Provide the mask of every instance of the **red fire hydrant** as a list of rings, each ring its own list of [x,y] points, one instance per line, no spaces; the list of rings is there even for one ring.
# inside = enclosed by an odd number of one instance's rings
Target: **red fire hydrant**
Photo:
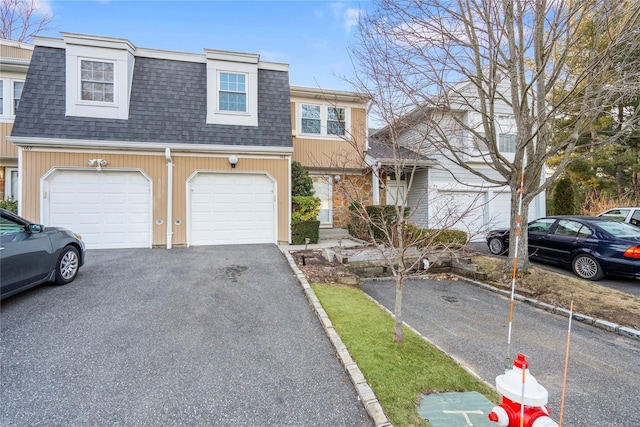
[[[502,375],[496,376],[496,387],[503,397],[500,405],[493,408],[487,418],[502,427],[558,427],[558,424],[549,417],[549,411],[546,406],[548,399],[548,393],[529,372],[528,365],[525,355],[519,353],[514,361],[513,368]]]

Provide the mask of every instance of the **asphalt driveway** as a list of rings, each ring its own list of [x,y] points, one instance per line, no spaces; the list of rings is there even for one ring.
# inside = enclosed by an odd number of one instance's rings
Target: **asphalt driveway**
[[[92,250],[77,280],[63,287],[40,286],[1,302],[1,424],[5,426],[107,425],[132,426],[190,425],[211,426],[368,426],[372,425],[320,325],[279,249],[273,245],[234,246],[161,249]]]

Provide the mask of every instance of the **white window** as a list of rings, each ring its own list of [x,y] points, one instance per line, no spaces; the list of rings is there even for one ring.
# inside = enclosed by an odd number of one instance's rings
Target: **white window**
[[[18,169],[14,168],[5,168],[5,182],[4,195],[5,199],[10,199],[17,200],[19,195],[18,192]]]
[[[114,103],[115,64],[112,62],[103,62],[88,60],[80,60],[80,69],[81,88],[80,93],[82,101],[89,101],[107,103]]]
[[[258,69],[259,55],[247,54],[205,49],[207,60],[207,124],[215,124],[245,126],[258,126]]]
[[[321,111],[320,106],[310,105],[302,105],[302,121],[301,132],[307,134],[321,134]]]
[[[222,72],[219,75],[219,111],[240,112],[244,113],[247,112],[247,95],[246,74],[241,74]]]
[[[10,79],[0,79],[0,117],[7,119],[11,119],[14,118],[22,95],[24,84],[24,80]]]
[[[350,111],[348,108],[322,105],[305,104],[301,104],[299,110],[299,127],[301,135],[313,135],[329,137],[344,137],[347,133],[349,129],[349,115]]]
[[[23,81],[14,81],[13,86],[13,113],[14,117],[19,105],[22,94],[24,83]]]
[[[500,152],[505,153],[515,153],[516,151],[517,135],[513,134],[499,134],[498,141],[498,148]]]

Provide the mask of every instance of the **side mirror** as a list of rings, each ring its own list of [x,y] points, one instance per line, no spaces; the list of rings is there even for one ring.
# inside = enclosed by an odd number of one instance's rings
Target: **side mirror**
[[[39,224],[30,224],[28,227],[28,231],[31,233],[38,233],[42,232],[43,228],[44,228],[43,225]]]

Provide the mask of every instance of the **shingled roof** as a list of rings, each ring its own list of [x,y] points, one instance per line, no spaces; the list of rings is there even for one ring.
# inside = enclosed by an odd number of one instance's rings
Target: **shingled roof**
[[[72,140],[144,142],[181,144],[206,144],[240,146],[292,147],[289,78],[288,72],[264,69],[258,69],[258,127],[206,124],[207,107],[206,64],[157,58],[137,57],[134,66],[128,120],[65,116],[65,49],[35,46],[18,111],[13,127],[12,136]]]

